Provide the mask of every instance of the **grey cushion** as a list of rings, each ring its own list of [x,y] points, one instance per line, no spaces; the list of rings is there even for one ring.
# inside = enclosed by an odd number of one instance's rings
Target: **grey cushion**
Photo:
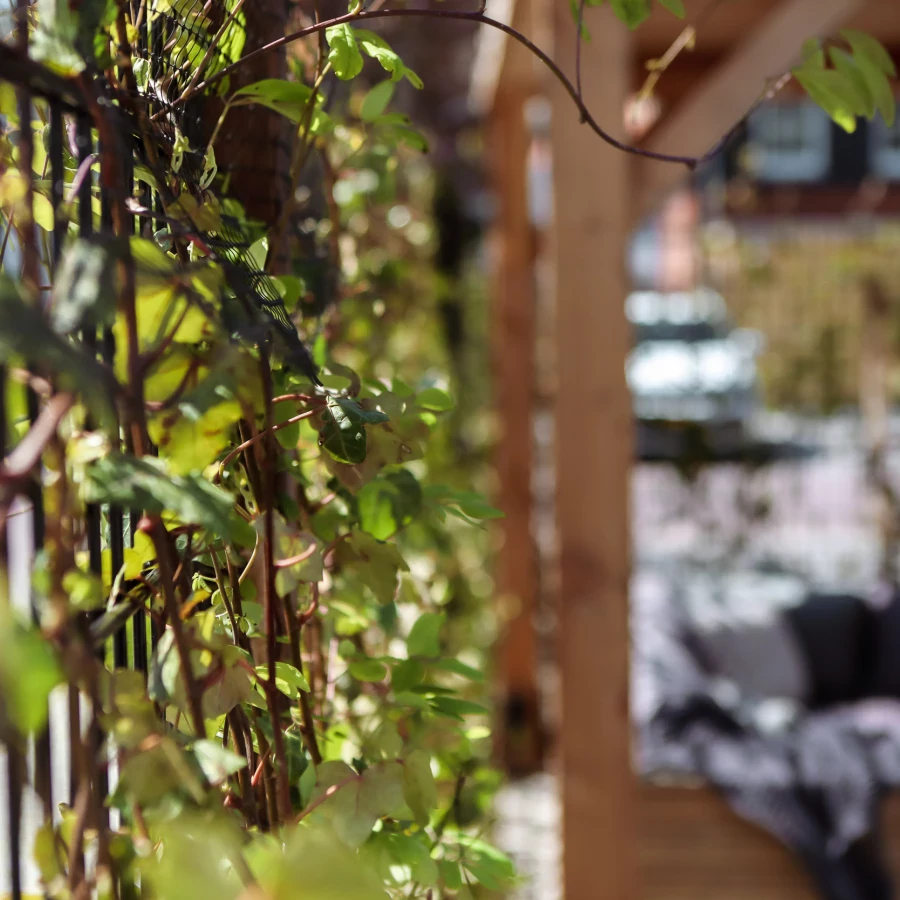
[[[780,612],[774,612],[767,621],[720,622],[696,629],[695,636],[707,665],[712,674],[732,680],[744,696],[750,698],[786,698],[801,703],[805,702],[811,690],[803,654],[789,626]]]
[[[732,681],[746,699],[782,698],[804,704],[812,690],[804,654],[785,616],[785,611],[803,600],[802,586],[796,580],[746,574],[724,579],[704,590],[696,585],[685,602],[694,628],[693,642],[706,669],[712,675]]]

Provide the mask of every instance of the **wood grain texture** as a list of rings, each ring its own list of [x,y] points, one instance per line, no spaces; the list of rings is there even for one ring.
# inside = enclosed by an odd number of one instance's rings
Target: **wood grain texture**
[[[724,800],[708,788],[672,787],[642,784],[640,794],[638,856],[643,890],[640,900],[804,900],[815,900],[818,896],[803,868],[787,849],[763,831],[742,820],[730,810]],[[900,881],[900,799],[899,795],[889,799],[884,808],[883,823],[886,854],[893,877]]]
[[[499,709],[501,717],[496,733],[498,757],[508,772],[519,775],[541,770],[542,744],[536,671],[538,663],[535,611],[538,577],[536,551],[531,529],[532,423],[535,339],[534,244],[528,213],[526,160],[530,141],[523,110],[531,88],[513,79],[504,79],[496,99],[490,126],[492,173],[499,206],[493,237],[495,278],[492,302],[492,360],[495,410],[498,426],[495,460],[498,484],[496,504],[506,515],[499,527],[501,542],[496,555],[495,582],[497,595],[508,616],[496,652],[501,695]]]
[[[624,312],[627,287],[624,266],[629,197],[627,157],[604,144],[580,122],[576,111],[556,83],[547,87],[551,103],[555,203],[554,248],[558,389],[556,397],[557,519],[560,558],[557,650],[561,676],[561,730],[558,738],[562,779],[564,897],[569,900],[634,900],[638,896],[634,862],[634,790],[629,751],[628,683],[629,477],[632,455],[632,412],[624,375],[629,338]],[[630,37],[606,6],[590,17],[591,42],[584,47],[583,71],[585,99],[599,121],[620,133],[630,78]],[[575,41],[569,5],[553,1],[555,57],[574,75]]]

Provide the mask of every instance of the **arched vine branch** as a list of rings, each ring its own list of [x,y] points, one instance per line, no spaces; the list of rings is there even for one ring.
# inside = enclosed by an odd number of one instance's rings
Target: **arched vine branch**
[[[657,161],[684,165],[692,170],[716,157],[757,107],[773,96],[788,82],[790,75],[784,75],[769,86],[756,103],[705,153],[699,156],[673,154],[655,151],[619,140],[603,127],[592,114],[584,100],[581,82],[581,60],[580,39],[584,12],[585,0],[580,0],[577,34],[580,46],[576,57],[576,74],[574,83],[545,51],[518,30],[485,14],[485,5],[474,11],[429,9],[361,9],[307,26],[244,54],[242,58],[188,89],[172,105],[181,105],[197,93],[226,77],[250,60],[279,48],[343,24],[358,24],[377,19],[407,18],[411,17],[472,22],[499,30],[522,45],[546,67],[570,96],[583,122],[605,142],[616,149],[629,154]]]

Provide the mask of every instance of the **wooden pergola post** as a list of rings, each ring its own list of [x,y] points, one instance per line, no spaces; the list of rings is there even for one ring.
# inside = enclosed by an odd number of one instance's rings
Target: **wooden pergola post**
[[[564,900],[637,900],[634,789],[630,754],[628,592],[630,566],[629,529],[629,476],[632,459],[632,410],[625,379],[625,360],[630,341],[624,312],[626,295],[625,246],[630,213],[629,160],[582,124],[570,98],[555,81],[547,87],[552,106],[552,138],[555,201],[554,250],[558,390],[556,398],[557,506],[560,570],[559,625],[557,649],[561,678],[561,727],[559,743],[562,783]],[[629,84],[631,58],[629,34],[606,7],[588,17],[592,40],[582,48],[582,79],[585,99],[597,120],[620,134]],[[552,0],[555,57],[575,80],[575,32],[569,4]]]
[[[530,140],[524,109],[533,89],[533,60],[519,45],[507,47],[493,103],[489,132],[491,173],[498,205],[493,235],[494,275],[492,322],[492,358],[495,407],[499,429],[495,458],[498,481],[497,504],[505,513],[495,567],[495,581],[498,597],[514,611],[505,625],[497,649],[501,723],[496,731],[496,756],[508,771],[517,776],[541,770],[543,761],[543,745],[537,681],[538,652],[534,620],[538,577],[537,557],[532,534],[532,446],[535,334],[534,239],[528,208],[527,162]],[[525,30],[528,4],[521,1],[516,7],[515,27]]]

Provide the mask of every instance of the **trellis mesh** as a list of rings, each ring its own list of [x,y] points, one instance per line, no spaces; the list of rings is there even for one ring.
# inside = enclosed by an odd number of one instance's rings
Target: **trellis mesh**
[[[247,14],[241,0],[150,0],[140,23],[136,69],[138,117],[131,125],[139,159],[152,170],[152,153],[164,160],[168,171],[177,169],[178,187],[202,203],[214,193],[209,185],[213,171],[205,151],[212,111],[217,116],[225,106],[221,98],[229,92],[229,76],[222,77],[205,88],[201,86],[241,58],[247,39]],[[197,242],[221,266],[235,301],[225,305],[226,326],[235,334],[258,343],[272,338],[288,364],[317,381],[315,368],[286,309],[276,281],[261,270],[251,251],[253,233],[248,223],[222,208],[213,228],[203,229],[189,211],[183,220],[166,222],[176,236]],[[160,183],[162,173],[153,172]]]

